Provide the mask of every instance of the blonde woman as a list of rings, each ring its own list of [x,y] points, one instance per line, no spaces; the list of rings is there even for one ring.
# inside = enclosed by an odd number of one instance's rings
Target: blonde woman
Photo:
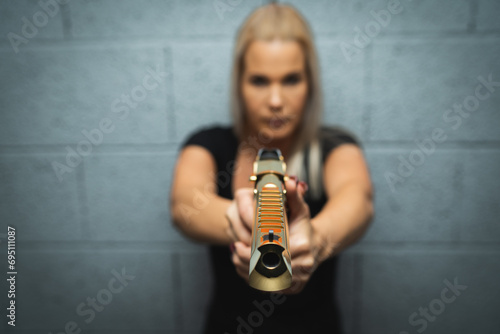
[[[176,165],[171,193],[171,211],[174,223],[180,231],[193,240],[209,244],[215,284],[205,326],[205,333],[309,333],[317,331],[336,333],[341,331],[333,291],[337,254],[360,238],[366,229],[373,215],[372,188],[368,169],[358,142],[350,133],[339,128],[321,126],[322,99],[317,56],[309,27],[299,13],[291,6],[273,3],[259,8],[248,17],[238,32],[234,53],[231,99],[233,127],[208,126],[194,133],[184,142]],[[249,179],[257,152],[262,147],[280,149],[288,166],[288,174],[294,176],[286,182],[289,226],[289,238],[293,277],[292,285],[281,294],[261,292],[248,286],[251,233],[253,223],[252,184]]]

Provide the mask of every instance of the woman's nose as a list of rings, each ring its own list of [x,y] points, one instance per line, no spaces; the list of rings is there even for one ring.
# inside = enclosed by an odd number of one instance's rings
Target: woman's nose
[[[283,105],[283,101],[281,89],[278,85],[273,85],[272,87],[271,85],[270,99],[269,104],[272,112],[278,112],[282,110]]]

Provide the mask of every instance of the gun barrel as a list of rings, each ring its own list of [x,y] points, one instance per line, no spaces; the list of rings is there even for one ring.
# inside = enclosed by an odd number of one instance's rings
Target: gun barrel
[[[252,232],[252,246],[249,273],[249,284],[254,288],[264,291],[278,291],[290,287],[292,280],[291,260],[288,242],[288,225],[285,207],[286,201],[286,191],[284,182],[288,178],[286,174],[286,165],[279,149],[260,149],[253,167],[253,174],[249,179],[255,182],[254,192],[255,208],[254,222]]]

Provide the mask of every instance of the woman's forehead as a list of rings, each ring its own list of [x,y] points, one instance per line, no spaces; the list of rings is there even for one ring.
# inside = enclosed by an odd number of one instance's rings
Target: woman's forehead
[[[286,41],[277,39],[270,41],[264,41],[258,40],[251,43],[248,48],[245,55],[245,69],[250,72],[264,73],[273,73],[278,74],[281,72],[287,73],[291,71],[302,71],[304,67],[304,55],[301,47],[299,43],[295,41]]]

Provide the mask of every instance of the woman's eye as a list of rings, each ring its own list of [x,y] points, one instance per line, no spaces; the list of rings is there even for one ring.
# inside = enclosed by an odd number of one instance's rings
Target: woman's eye
[[[284,84],[289,85],[294,85],[300,82],[301,81],[301,77],[298,75],[291,75],[287,77],[283,80],[283,82]]]
[[[253,76],[255,77],[251,77],[250,81],[251,83],[252,84],[256,86],[263,86],[267,84],[268,82],[269,81],[265,78],[260,76]]]

